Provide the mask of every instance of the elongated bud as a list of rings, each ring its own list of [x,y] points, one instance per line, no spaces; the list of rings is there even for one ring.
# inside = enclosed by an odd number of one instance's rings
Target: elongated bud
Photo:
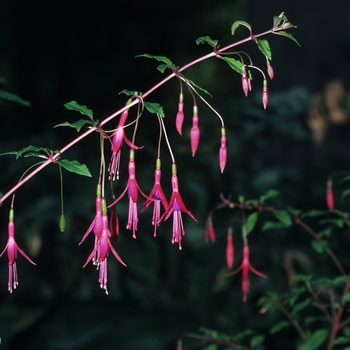
[[[264,79],[263,86],[262,98],[262,102],[264,107],[264,109],[266,109],[268,101],[268,94],[267,85],[267,81],[268,80]]]
[[[326,197],[328,210],[333,211],[334,209],[334,200],[332,188],[332,180],[328,180],[327,182],[327,186]]]
[[[198,114],[197,106],[194,106],[193,109],[193,115],[194,113],[192,120],[192,127],[190,133],[190,140],[191,144],[192,156],[194,157],[195,154],[198,147],[200,135],[200,131],[198,125],[198,117],[197,112]]]
[[[180,93],[178,107],[178,111],[176,117],[176,128],[179,134],[182,135],[182,127],[184,119],[184,115],[183,108],[184,105],[183,100],[183,93]]]
[[[228,230],[227,238],[226,255],[226,259],[228,268],[232,268],[234,259],[234,247],[233,242],[232,227],[229,227]]]
[[[250,78],[248,78],[248,83],[249,91],[252,91],[252,79]]]
[[[62,214],[59,219],[59,228],[61,232],[64,232],[65,230],[66,223],[64,214]]]
[[[274,75],[274,71],[270,63],[271,62],[268,62],[267,69],[268,74],[271,80],[273,79]]]
[[[220,169],[221,173],[223,173],[226,163],[227,157],[226,138],[225,133],[225,129],[226,128],[222,127],[221,132],[221,145],[219,151],[219,161]]]
[[[177,342],[177,350],[183,350],[182,340],[180,338]]]
[[[248,94],[249,88],[249,84],[247,75],[246,70],[244,65],[242,65],[242,86],[245,96],[249,95]]]
[[[210,215],[208,218],[206,225],[205,232],[205,240],[207,243],[210,239],[213,243],[216,240],[215,233],[212,220],[212,216]]]

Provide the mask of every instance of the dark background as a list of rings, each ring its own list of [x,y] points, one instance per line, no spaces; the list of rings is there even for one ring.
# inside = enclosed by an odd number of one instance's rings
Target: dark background
[[[58,170],[52,165],[18,191],[15,204],[17,243],[37,262],[37,267],[30,266],[21,256],[18,261],[20,287],[11,295],[6,292],[7,278],[6,255],[2,257],[0,300],[0,333],[2,349],[175,349],[177,338],[184,332],[197,332],[201,325],[231,334],[250,327],[267,334],[270,324],[258,312],[256,301],[267,289],[279,289],[286,281],[283,261],[285,252],[305,252],[312,258],[309,241],[301,232],[253,232],[250,237],[252,264],[269,275],[268,281],[253,277],[247,303],[241,303],[240,275],[224,280],[226,230],[234,215],[229,210],[218,212],[213,219],[218,241],[214,244],[204,243],[205,220],[209,212],[219,201],[219,194],[257,198],[273,187],[282,193],[274,203],[282,208],[289,206],[305,209],[325,209],[325,185],[330,172],[348,167],[349,153],[348,99],[350,47],[348,16],[350,5],[348,1],[258,0],[123,1],[19,1],[1,0],[0,5],[0,74],[9,82],[1,89],[17,94],[32,104],[29,108],[4,100],[0,100],[0,153],[21,149],[29,145],[58,149],[77,135],[73,129],[53,129],[54,125],[66,121],[73,122],[82,116],[64,108],[63,103],[75,100],[93,110],[95,118],[101,120],[125,104],[125,97],[117,94],[124,89],[145,91],[163,78],[155,61],[134,56],[145,53],[166,56],[180,66],[210,51],[209,46],[195,44],[196,37],[208,35],[224,46],[232,41],[230,27],[235,20],[245,20],[251,24],[255,33],[270,29],[273,17],[284,11],[292,23],[298,27],[291,32],[300,42],[301,48],[287,38],[269,35],[275,79],[269,83],[269,106],[264,112],[261,102],[261,78],[254,74],[253,93],[244,99],[239,76],[218,60],[212,59],[190,69],[185,75],[212,93],[213,99],[208,100],[223,116],[227,125],[228,161],[224,175],[220,175],[217,156],[220,138],[220,125],[215,115],[199,101],[201,140],[196,158],[190,156],[189,139],[191,96],[185,93],[185,125],[182,139],[175,131],[174,124],[178,98],[178,82],[172,81],[149,97],[149,101],[159,103],[164,107],[169,135],[177,162],[180,190],[187,206],[198,219],[198,224],[184,216],[186,235],[181,253],[171,242],[171,220],[161,224],[156,240],[152,238],[151,210],[141,214],[137,240],[132,240],[130,232],[124,229],[127,215],[127,199],[123,199],[118,208],[122,232],[116,248],[129,268],[122,268],[111,255],[109,259],[109,297],[98,287],[97,274],[92,265],[81,269],[92,248],[92,240],[77,246],[94,216],[94,198],[99,166],[98,135],[92,135],[66,154],[67,159],[76,159],[88,166],[94,178],[84,178],[65,173],[65,197],[67,230],[60,234],[56,223],[60,214]],[[146,147],[136,155],[137,175],[141,187],[147,193],[152,187],[158,128],[153,115],[145,114],[141,119],[137,143]],[[0,160],[0,190],[4,193],[14,185],[33,160],[2,156]],[[162,153],[163,187],[170,196],[170,158],[164,146]],[[268,339],[259,349],[286,349],[285,336],[296,337],[292,332]],[[253,42],[240,47],[251,55],[256,65],[265,69],[264,60]],[[5,246],[9,199],[0,210],[1,245]],[[121,181],[115,187],[119,194],[126,184],[127,148],[123,151]],[[237,267],[240,260],[241,242],[238,225],[235,235]],[[245,38],[246,29],[239,28],[236,38]],[[327,261],[321,267],[327,270]]]

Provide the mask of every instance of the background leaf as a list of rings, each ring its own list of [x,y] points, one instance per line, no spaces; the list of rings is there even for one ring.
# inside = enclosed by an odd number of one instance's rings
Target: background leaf
[[[92,176],[85,164],[80,164],[78,161],[74,160],[72,161],[64,159],[62,159],[58,161],[59,162],[57,163],[70,172],[85,176],[90,177]]]
[[[72,102],[65,103],[64,106],[68,109],[77,111],[84,115],[88,116],[91,119],[93,119],[93,111],[89,109],[84,105],[80,105],[75,101],[70,101]]]

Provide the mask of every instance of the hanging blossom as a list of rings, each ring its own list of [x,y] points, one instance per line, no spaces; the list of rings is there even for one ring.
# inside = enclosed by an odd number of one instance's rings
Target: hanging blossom
[[[243,260],[241,266],[237,269],[231,273],[230,273],[226,276],[231,276],[242,270],[242,284],[243,298],[243,302],[246,302],[247,298],[247,294],[249,291],[250,284],[249,279],[249,270],[260,277],[265,278],[267,278],[267,276],[253,268],[249,260],[249,247],[248,245],[244,245],[243,250]]]
[[[198,109],[196,105],[194,105],[193,110],[192,127],[190,131],[190,141],[191,145],[192,157],[194,157],[198,147],[200,136],[200,131],[198,125],[199,118],[198,117]]]
[[[6,245],[3,251],[0,255],[0,258],[7,249],[8,261],[8,269],[9,267],[8,276],[8,290],[11,294],[14,288],[15,290],[18,284],[17,265],[16,267],[17,252],[24,256],[28,261],[34,265],[36,265],[17,244],[15,240],[15,235],[14,214],[14,210],[12,207],[10,210],[8,228],[8,240]]]
[[[172,193],[167,210],[165,212],[161,217],[160,221],[164,218],[166,221],[173,213],[173,226],[172,243],[178,243],[180,251],[182,249],[181,242],[182,238],[185,234],[182,218],[182,212],[187,213],[193,220],[197,221],[191,213],[186,207],[179,192],[178,185],[178,181],[176,173],[176,166],[173,162],[172,169],[172,180],[171,178],[172,186]]]
[[[104,197],[101,200],[101,227],[97,226],[97,235],[95,232],[95,245],[93,250],[83,266],[84,267],[92,260],[99,270],[99,277],[98,281],[101,289],[105,289],[106,294],[108,294],[107,285],[107,259],[110,250],[115,257],[122,265],[126,266],[112,245],[110,241],[111,233],[108,227],[108,221],[107,208],[106,203]],[[84,236],[82,242],[88,234],[93,229],[89,229]],[[100,227],[102,229],[99,231]]]
[[[126,142],[128,146],[134,149],[138,149],[140,148],[131,143],[126,136],[124,130],[126,120],[128,116],[128,109],[123,111],[120,118],[118,125],[116,129],[112,135],[112,154],[110,162],[108,169],[110,179],[115,180],[116,178],[119,179],[120,157],[121,153],[121,149],[124,141]],[[131,103],[131,99],[128,99],[127,105]]]
[[[160,219],[161,203],[166,211],[168,207],[168,203],[161,186],[160,180],[161,180],[160,158],[158,157],[156,162],[155,179],[154,185],[149,195],[149,196],[143,204],[144,210],[151,204],[154,203],[152,219],[152,224],[154,227],[154,237],[156,237],[156,230],[160,223]]]
[[[138,199],[138,192],[140,192],[147,200],[148,198],[141,190],[137,182],[135,173],[134,150],[130,148],[130,156],[129,163],[128,167],[129,175],[128,181],[125,189],[122,193],[109,207],[114,205],[124,196],[126,192],[128,192],[129,204],[128,221],[126,227],[126,229],[133,231],[133,238],[136,238],[137,225],[138,221],[137,205]]]

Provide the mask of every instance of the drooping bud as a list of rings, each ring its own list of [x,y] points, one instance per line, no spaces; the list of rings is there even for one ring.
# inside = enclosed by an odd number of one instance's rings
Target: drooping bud
[[[225,129],[226,128],[222,127],[221,132],[221,144],[219,152],[219,162],[221,173],[223,173],[226,163],[227,156],[226,139],[225,133],[226,135]]]
[[[249,84],[247,75],[245,67],[245,65],[242,65],[242,86],[245,96],[249,95],[248,94],[249,88]]]
[[[183,100],[183,93],[181,92],[179,97],[178,110],[176,117],[176,128],[180,135],[182,135],[182,127],[184,119],[184,115],[183,108],[184,105]]]
[[[267,67],[267,71],[270,78],[272,80],[274,76],[274,71],[269,61],[268,60]]]
[[[194,157],[195,154],[198,147],[200,135],[200,131],[198,125],[198,110],[196,104],[193,108],[193,115],[194,113],[192,120],[192,127],[190,133],[190,140],[191,144],[192,156]]]
[[[180,338],[177,342],[177,350],[183,350],[182,340]]]
[[[207,243],[210,239],[213,242],[215,242],[216,236],[215,238],[215,233],[213,225],[212,217],[213,216],[209,215],[206,225],[205,232],[205,240]]]
[[[327,206],[329,211],[333,211],[334,209],[334,200],[332,188],[332,181],[330,178],[327,182],[327,189],[326,194]]]
[[[61,232],[64,232],[65,230],[65,224],[66,226],[65,218],[64,214],[62,214],[59,219],[59,228]]]
[[[234,260],[234,249],[233,240],[232,227],[229,227],[228,230],[227,238],[226,255],[226,259],[228,268],[232,268]]]
[[[262,98],[262,102],[264,107],[264,109],[266,109],[268,101],[268,94],[267,85],[267,81],[268,80],[264,79],[263,86]]]
[[[249,91],[252,91],[252,79],[250,78],[248,78],[248,85]]]

